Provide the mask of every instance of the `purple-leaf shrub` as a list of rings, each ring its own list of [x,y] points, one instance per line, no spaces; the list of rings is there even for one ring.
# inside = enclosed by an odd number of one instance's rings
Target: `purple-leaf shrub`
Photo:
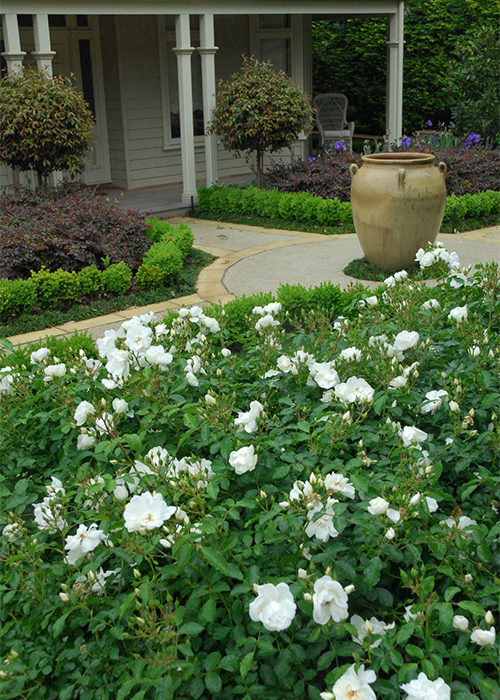
[[[67,271],[77,271],[92,264],[102,269],[102,259],[108,255],[112,264],[123,261],[134,270],[138,268],[145,253],[153,243],[145,233],[144,214],[133,210],[125,212],[96,194],[93,189],[80,185],[71,186],[65,185],[57,188],[40,189],[35,191],[23,190],[15,196],[11,193],[0,196],[0,278],[29,278],[31,270],[38,271],[43,266],[52,271],[61,268]]]

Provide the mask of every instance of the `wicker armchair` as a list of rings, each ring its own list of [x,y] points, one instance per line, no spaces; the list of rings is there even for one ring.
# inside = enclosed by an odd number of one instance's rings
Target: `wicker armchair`
[[[348,101],[346,96],[342,94],[327,93],[318,95],[314,98],[313,103],[316,113],[316,120],[321,139],[321,147],[326,148],[338,141],[343,141],[348,149],[352,152],[352,137],[354,132],[355,126],[354,122],[346,122],[346,116]]]

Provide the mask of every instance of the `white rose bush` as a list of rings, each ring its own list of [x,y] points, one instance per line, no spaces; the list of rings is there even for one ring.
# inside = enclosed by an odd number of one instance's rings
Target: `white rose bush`
[[[500,274],[495,264],[461,271],[455,258],[440,248],[435,258],[448,268],[433,288],[399,273],[369,293],[361,286],[336,294],[334,308],[322,304],[327,288],[316,288],[317,307],[300,310],[289,287],[278,301],[266,294],[204,309],[193,307],[160,319],[151,314],[135,317],[96,341],[77,335],[65,344],[47,342],[0,355],[0,474],[1,630],[0,697],[36,700],[352,700],[498,700],[498,544],[499,536]],[[426,267],[432,257],[424,250],[419,256]]]

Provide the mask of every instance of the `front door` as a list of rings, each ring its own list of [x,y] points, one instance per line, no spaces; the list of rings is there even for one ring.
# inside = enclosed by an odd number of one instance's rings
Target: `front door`
[[[97,17],[92,17],[95,26],[87,28],[78,28],[70,34],[70,45],[72,69],[76,79],[77,87],[83,94],[93,112],[96,122],[94,129],[93,148],[85,160],[86,167],[82,175],[83,181],[90,185],[110,182],[111,178],[109,149],[103,74],[100,40]]]

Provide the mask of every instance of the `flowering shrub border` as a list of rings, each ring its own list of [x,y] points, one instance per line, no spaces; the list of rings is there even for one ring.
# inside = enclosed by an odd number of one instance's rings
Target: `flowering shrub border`
[[[29,361],[0,371],[0,441],[2,512],[2,648],[7,650],[0,677],[7,697],[90,700],[96,697],[139,700],[208,698],[346,700],[350,698],[494,700],[499,692],[495,606],[500,590],[494,569],[498,535],[498,446],[500,274],[495,264],[461,271],[454,256],[439,246],[419,255],[424,265],[437,258],[448,268],[439,286],[428,290],[402,274],[391,276],[368,297],[362,288],[349,293],[358,313],[333,321],[317,313],[292,329],[279,301],[267,301],[249,309],[241,353],[229,350],[234,340],[223,315],[193,306],[157,324],[152,315],[133,318],[98,340],[96,356],[82,352],[64,362],[45,347],[31,351]]]

